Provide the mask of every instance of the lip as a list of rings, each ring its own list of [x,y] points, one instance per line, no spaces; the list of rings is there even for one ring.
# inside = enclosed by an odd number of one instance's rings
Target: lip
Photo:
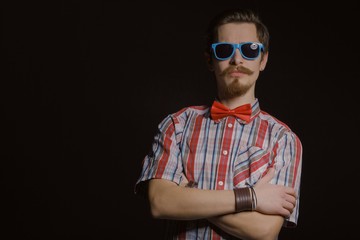
[[[234,77],[241,77],[247,75],[243,72],[237,71],[231,71],[230,73],[229,71],[229,76]]]

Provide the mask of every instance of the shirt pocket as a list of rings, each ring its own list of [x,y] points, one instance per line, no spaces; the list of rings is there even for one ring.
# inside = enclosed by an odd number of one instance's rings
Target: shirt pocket
[[[270,152],[257,146],[240,146],[237,156],[234,163],[234,176],[233,181],[234,187],[243,187],[248,184],[253,185],[261,178],[263,174],[267,169],[270,163]]]

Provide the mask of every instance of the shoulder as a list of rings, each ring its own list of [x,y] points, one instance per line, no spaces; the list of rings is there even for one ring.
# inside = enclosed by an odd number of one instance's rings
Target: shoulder
[[[278,127],[287,129],[287,130],[291,131],[291,130],[288,125],[281,121],[279,119],[265,111],[261,110],[260,114],[260,118],[263,120],[267,121],[269,124],[274,125]]]
[[[163,120],[161,124],[170,124],[179,125],[177,124],[183,125],[190,120],[193,119],[200,117],[205,117],[209,115],[209,106],[205,105],[192,105],[194,106],[190,106],[184,107],[175,112],[168,114]]]
[[[271,130],[272,134],[276,134],[278,139],[282,139],[284,137],[289,138],[289,137],[294,141],[301,145],[300,139],[299,138],[295,132],[285,123],[274,116],[262,110],[261,111],[259,115],[260,119],[266,122],[268,126],[269,130]]]
[[[209,106],[203,105],[196,105],[192,106],[188,106],[181,109],[169,115],[168,117],[170,117],[179,121],[186,121],[191,118],[195,118],[205,116],[209,113]]]

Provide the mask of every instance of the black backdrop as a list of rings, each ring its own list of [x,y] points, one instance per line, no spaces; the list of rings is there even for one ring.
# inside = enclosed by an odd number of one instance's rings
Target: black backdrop
[[[257,93],[262,108],[288,124],[301,138],[304,149],[300,215],[297,229],[283,229],[280,239],[314,239],[314,235],[320,235],[322,239],[351,239],[356,232],[356,219],[358,212],[356,196],[357,174],[359,121],[355,83],[359,80],[359,45],[356,35],[358,28],[358,10],[351,1],[324,2],[317,6],[314,1],[258,1],[187,2],[156,2],[76,1],[2,3],[2,44],[1,111],[2,115],[1,174],[2,224],[0,234],[8,237],[2,239],[145,239],[159,239],[162,226],[161,221],[151,219],[144,199],[134,195],[133,188],[140,172],[141,161],[149,149],[156,126],[165,115],[187,105],[203,104],[213,99],[214,89],[203,56],[202,39],[207,23],[214,14],[223,9],[236,6],[249,6],[258,9],[271,34],[269,65],[258,81]]]

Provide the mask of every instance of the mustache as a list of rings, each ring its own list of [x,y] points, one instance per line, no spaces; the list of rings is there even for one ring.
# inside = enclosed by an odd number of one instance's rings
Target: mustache
[[[254,73],[255,72],[243,66],[238,66],[236,67],[229,67],[224,70],[221,74],[221,76],[224,76],[232,72],[239,72],[244,73],[250,75]]]

